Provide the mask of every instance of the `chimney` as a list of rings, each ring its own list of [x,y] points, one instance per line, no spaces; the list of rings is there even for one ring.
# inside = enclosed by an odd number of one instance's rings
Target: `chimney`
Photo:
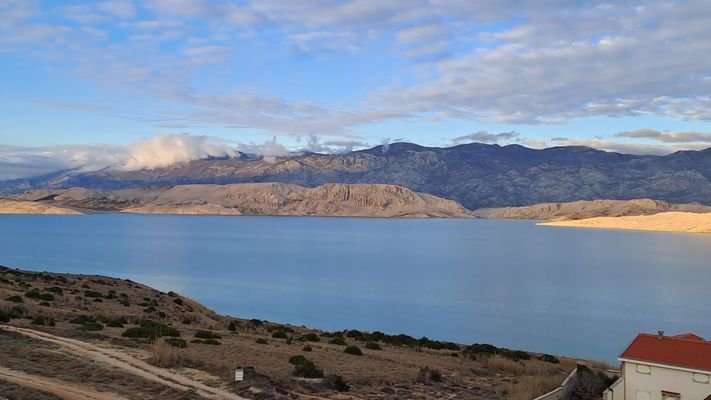
[[[659,330],[657,334],[658,339],[663,339],[664,337],[664,332],[663,330]]]

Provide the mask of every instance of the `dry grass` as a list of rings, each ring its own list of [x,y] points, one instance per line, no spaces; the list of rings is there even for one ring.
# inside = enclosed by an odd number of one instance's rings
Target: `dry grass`
[[[498,370],[515,376],[532,375],[540,375],[544,376],[557,374],[556,368],[544,364],[539,362],[523,361],[516,361],[497,355],[483,359],[483,363],[484,367]]]
[[[158,338],[151,345],[150,351],[152,356],[151,360],[154,365],[165,368],[173,367],[178,365],[181,357],[178,350]]]
[[[560,376],[523,376],[514,383],[508,385],[506,399],[509,400],[530,400],[542,395],[560,386],[564,378]]]

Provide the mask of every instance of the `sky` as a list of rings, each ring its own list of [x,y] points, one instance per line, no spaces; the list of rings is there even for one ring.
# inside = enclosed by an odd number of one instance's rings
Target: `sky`
[[[66,167],[99,168],[110,164],[122,168],[150,168],[209,155],[230,155],[239,149],[275,157],[290,151],[342,152],[394,141],[408,141],[430,146],[448,146],[475,141],[503,145],[515,143],[536,148],[564,145],[585,145],[605,150],[641,154],[666,154],[679,150],[693,150],[711,147],[711,8],[708,1],[634,1],[506,0],[491,2],[460,0],[111,0],[104,1],[0,0],[0,180],[28,176]]]

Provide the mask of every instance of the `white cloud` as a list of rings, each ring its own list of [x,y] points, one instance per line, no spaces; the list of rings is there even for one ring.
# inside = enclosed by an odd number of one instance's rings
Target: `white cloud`
[[[459,144],[472,142],[489,143],[497,143],[517,141],[521,135],[517,132],[513,131],[493,134],[486,131],[479,131],[466,135],[457,137],[452,140],[452,144]]]
[[[172,164],[210,157],[234,156],[236,153],[235,149],[225,142],[221,140],[207,136],[197,136],[184,133],[182,134],[165,134],[137,141],[127,147],[121,161],[115,167],[125,170],[149,169],[167,166]]]
[[[701,132],[694,132],[690,131],[684,132],[674,132],[662,131],[651,129],[639,129],[639,130],[620,132],[614,136],[618,137],[640,139],[649,139],[660,142],[671,143],[704,143],[708,146],[711,142],[711,133]]]

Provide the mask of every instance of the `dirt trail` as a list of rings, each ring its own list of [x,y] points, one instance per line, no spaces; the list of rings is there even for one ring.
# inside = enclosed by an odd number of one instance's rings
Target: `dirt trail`
[[[50,379],[35,375],[31,375],[23,372],[0,367],[0,379],[12,383],[28,388],[48,393],[66,400],[129,400],[113,393],[99,392],[95,390],[78,387],[74,384],[71,384],[60,380]]]
[[[25,328],[2,325],[0,329],[20,334],[25,336],[59,345],[78,356],[115,367],[147,380],[153,381],[172,388],[185,391],[193,390],[201,397],[211,399],[223,399],[248,400],[233,393],[220,389],[211,387],[189,378],[149,364],[116,350],[97,346],[86,342],[62,337],[43,332]],[[79,399],[120,399],[120,397],[69,397],[59,396],[70,400]],[[30,380],[25,383],[13,381],[18,384],[30,387],[38,381]],[[98,396],[101,392],[94,392],[94,396]],[[0,375],[3,379],[6,375]]]

